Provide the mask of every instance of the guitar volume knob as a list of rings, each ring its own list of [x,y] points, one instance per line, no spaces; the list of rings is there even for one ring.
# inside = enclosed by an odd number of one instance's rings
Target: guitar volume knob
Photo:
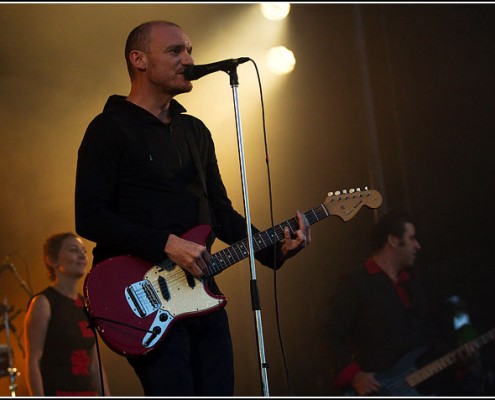
[[[159,320],[162,322],[164,322],[168,320],[168,315],[166,313],[162,313],[161,315],[160,313]]]

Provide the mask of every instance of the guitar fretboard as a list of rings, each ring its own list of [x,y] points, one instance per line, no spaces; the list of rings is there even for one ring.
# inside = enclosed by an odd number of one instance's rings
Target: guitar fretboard
[[[420,383],[453,364],[459,360],[459,355],[467,344],[466,344],[431,363],[410,374],[406,379],[407,383],[412,387],[419,385]],[[480,347],[490,342],[495,339],[495,329],[492,329],[483,335],[472,341]]]
[[[221,251],[217,252],[211,256],[209,264],[207,278],[216,275],[227,268],[249,256],[249,246],[248,239],[246,238]],[[291,233],[299,229],[297,218],[295,217],[278,225],[253,235],[253,249],[255,253],[271,245],[284,238],[284,230],[287,225]],[[311,225],[329,216],[326,208],[322,205],[304,213],[308,221]]]

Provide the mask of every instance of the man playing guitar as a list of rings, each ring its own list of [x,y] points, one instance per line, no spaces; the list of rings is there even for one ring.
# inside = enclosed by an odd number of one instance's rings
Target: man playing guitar
[[[366,260],[364,267],[347,273],[336,286],[336,292],[330,306],[327,341],[330,351],[337,388],[349,394],[368,395],[416,395],[420,394],[407,379],[409,373],[415,369],[418,358],[430,354],[445,354],[449,347],[446,340],[437,333],[432,324],[427,322],[427,305],[417,272],[413,267],[416,256],[421,247],[416,237],[415,226],[410,217],[404,214],[387,214],[374,227],[371,237],[371,256]],[[472,344],[462,350],[468,356],[476,352],[476,345]],[[439,387],[435,387],[432,394],[442,394]]]

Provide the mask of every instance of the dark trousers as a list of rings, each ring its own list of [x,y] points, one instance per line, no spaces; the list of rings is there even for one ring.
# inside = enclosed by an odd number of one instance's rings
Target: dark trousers
[[[167,334],[149,354],[135,358],[128,357],[128,361],[135,371],[141,383],[146,396],[233,396],[234,380],[232,343],[226,310],[222,308],[212,313],[197,317],[190,317],[174,322]]]

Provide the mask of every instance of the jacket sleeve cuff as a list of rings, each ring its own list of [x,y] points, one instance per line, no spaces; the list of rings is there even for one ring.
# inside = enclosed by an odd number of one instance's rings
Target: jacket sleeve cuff
[[[344,368],[341,371],[337,377],[336,382],[335,381],[336,386],[341,388],[347,386],[351,383],[354,378],[361,370],[360,366],[355,362],[351,362]]]

